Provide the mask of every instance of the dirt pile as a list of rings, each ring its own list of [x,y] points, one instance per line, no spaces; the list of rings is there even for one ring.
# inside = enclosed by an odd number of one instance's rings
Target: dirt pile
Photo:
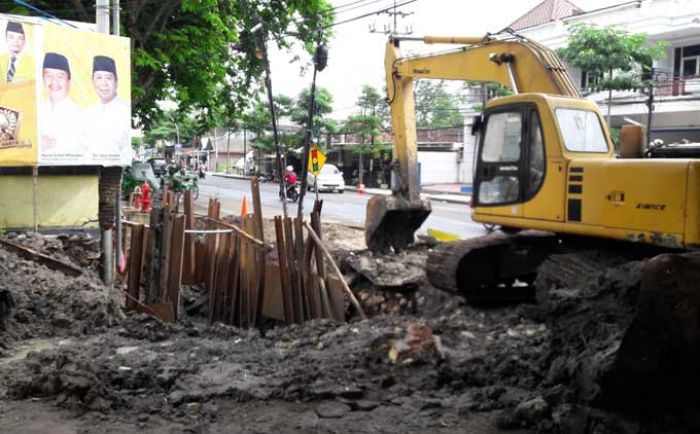
[[[92,271],[86,269],[82,275],[76,278],[68,277],[60,272],[49,269],[32,261],[24,260],[0,247],[0,297],[2,304],[0,319],[0,354],[4,354],[18,341],[48,337],[62,337],[101,333],[118,324],[123,317],[120,306],[108,289],[103,286]],[[56,251],[56,256],[68,261],[68,257],[62,255],[62,242],[54,239],[41,244],[35,242],[30,244],[35,248],[39,247],[45,252]]]
[[[494,432],[498,430],[522,430],[526,432],[693,432],[695,407],[623,410],[613,405],[607,380],[626,331],[636,312],[645,261],[623,261],[591,252],[553,256],[540,267],[536,304],[479,308],[467,305],[460,298],[435,290],[419,274],[428,247],[421,246],[397,255],[371,256],[366,251],[338,252],[351,285],[367,305],[377,307],[370,319],[342,324],[320,320],[258,332],[216,324],[211,327],[195,315],[170,326],[135,312],[123,317],[118,306],[91,273],[72,279],[0,250],[0,289],[9,291],[11,302],[0,333],[9,343],[37,337],[73,337],[69,342],[56,343],[28,353],[25,358],[0,363],[0,397],[13,400],[40,397],[66,408],[101,414],[95,429],[118,426],[125,432],[172,426],[196,432],[223,432],[241,408],[257,417],[239,432],[261,431],[300,432]],[[403,279],[418,288],[401,294],[392,282]],[[415,312],[401,305],[415,299]],[[378,297],[385,297],[381,303],[368,302]]]

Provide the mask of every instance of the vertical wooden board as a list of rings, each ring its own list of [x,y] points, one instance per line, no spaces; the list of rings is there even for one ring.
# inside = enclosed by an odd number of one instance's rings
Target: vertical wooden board
[[[210,324],[214,321],[214,309],[216,305],[216,301],[214,285],[214,280],[216,268],[216,261],[218,257],[219,243],[219,238],[218,234],[212,234],[209,236],[213,237],[213,241],[210,243],[207,255],[207,266],[206,270],[207,274],[205,277],[205,287],[209,296],[209,314],[208,318]]]
[[[186,234],[184,243],[183,270],[182,282],[189,285],[196,283],[194,270],[195,266],[195,261],[194,234]],[[190,230],[194,228],[195,219],[194,218],[194,202],[192,198],[192,192],[188,190],[185,192],[184,201],[185,225],[185,229]]]
[[[177,320],[179,314],[180,292],[183,270],[183,266],[185,230],[185,215],[175,215],[173,221],[172,234],[170,250],[170,259],[168,285],[169,295],[168,297],[173,306],[174,319]]]
[[[136,306],[136,300],[139,300],[140,294],[140,287],[142,267],[142,262],[144,234],[144,225],[134,225],[131,230],[131,239],[129,263],[129,271],[127,287],[127,291],[131,298],[127,298],[126,303],[126,307],[133,310]]]
[[[194,272],[195,280],[198,284],[204,281],[204,272],[208,246],[206,242],[197,241],[195,244],[195,267]]]
[[[216,282],[215,284],[218,300],[215,313],[218,320],[225,321],[224,314],[226,303],[228,302],[227,291],[229,277],[231,254],[230,248],[231,240],[231,234],[226,234],[222,236],[220,252],[220,257],[216,272]]]
[[[339,322],[345,322],[345,310],[346,304],[345,295],[345,291],[342,284],[337,276],[333,275],[327,277],[327,282],[328,293],[330,301],[331,313],[330,317]]]
[[[275,223],[277,246],[282,296],[284,312],[284,322],[289,325],[293,323],[292,297],[289,288],[289,274],[287,268],[287,260],[285,250],[284,230],[283,227],[282,217],[276,215],[275,219]]]
[[[294,241],[292,223],[291,218],[285,218],[284,221],[285,247],[285,251],[287,258],[287,262],[289,275],[290,289],[292,301],[292,308],[295,322],[300,323],[303,321],[301,314],[302,308],[300,301],[299,290],[297,286],[297,278],[296,261],[294,251]]]
[[[256,320],[255,315],[258,310],[257,301],[258,301],[259,279],[258,271],[259,269],[257,250],[251,243],[247,241],[249,248],[247,253],[248,259],[248,267],[246,271],[248,283],[248,291],[246,301],[246,316],[249,326],[253,326]],[[247,216],[244,220],[244,230],[249,233],[255,232],[255,225],[254,216]]]
[[[147,253],[146,288],[144,300],[144,304],[151,304],[155,302],[157,298],[159,285],[161,260],[161,251],[163,212],[163,208],[154,208],[151,212],[150,219],[149,250]]]
[[[320,296],[319,289],[318,281],[318,277],[316,273],[311,272],[307,276],[306,283],[306,287],[308,296],[310,313],[310,318],[314,319],[323,318],[323,313]]]
[[[262,314],[267,318],[283,321],[285,316],[284,311],[279,264],[274,262],[267,262],[265,268],[265,279],[266,285],[263,303]]]
[[[234,232],[232,235],[232,243],[230,269],[231,278],[229,280],[227,291],[229,295],[228,300],[226,323],[233,325],[236,324],[238,320],[236,313],[236,309],[238,308],[239,288],[239,282],[240,268],[239,264],[240,250],[240,237]]]
[[[260,240],[264,241],[263,218],[260,193],[259,186],[259,181],[257,177],[253,177],[250,181],[251,181],[251,191],[253,202],[253,213],[255,221],[255,230],[253,233],[254,236]]]
[[[310,313],[310,308],[308,296],[308,292],[306,287],[307,275],[305,272],[304,261],[305,256],[304,249],[303,226],[303,219],[299,218],[295,218],[294,221],[296,270],[297,274],[297,285],[299,289],[300,297],[300,301],[302,309],[302,319],[305,320],[311,318]]]
[[[170,247],[172,243],[172,231],[174,214],[171,208],[167,207],[163,209],[163,219],[162,236],[160,248],[160,273],[157,298],[159,302],[166,302],[167,300],[169,278],[170,258]]]

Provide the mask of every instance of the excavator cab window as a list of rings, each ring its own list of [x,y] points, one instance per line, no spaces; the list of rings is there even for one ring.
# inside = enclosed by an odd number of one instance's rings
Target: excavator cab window
[[[475,181],[476,198],[475,205],[492,206],[523,202],[535,195],[544,181],[545,163],[544,146],[539,118],[535,107],[531,105],[518,105],[505,108],[499,108],[487,114],[485,118]]]

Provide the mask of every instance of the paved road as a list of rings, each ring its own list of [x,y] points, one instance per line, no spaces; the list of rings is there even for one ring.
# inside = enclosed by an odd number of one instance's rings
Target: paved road
[[[206,180],[200,181],[200,194],[196,204],[198,212],[205,212],[210,197],[218,198],[221,202],[222,214],[236,214],[240,213],[242,199],[245,194],[248,199],[250,208],[250,184],[247,180],[207,176]],[[433,200],[432,205],[433,211],[418,233],[425,233],[428,228],[433,228],[456,234],[465,238],[481,235],[485,233],[482,225],[471,220],[469,207],[464,204],[449,203]],[[327,222],[336,222],[359,227],[364,227],[365,211],[366,205],[369,195],[363,195],[347,190],[344,194],[332,193],[320,193],[320,198],[324,200],[323,211],[323,219]],[[282,214],[282,205],[278,197],[280,187],[276,184],[264,183],[261,186],[261,201],[264,215],[268,217]],[[314,192],[308,192],[305,199],[304,208],[306,214],[313,208]],[[288,202],[288,211],[292,216],[297,214],[297,204]]]

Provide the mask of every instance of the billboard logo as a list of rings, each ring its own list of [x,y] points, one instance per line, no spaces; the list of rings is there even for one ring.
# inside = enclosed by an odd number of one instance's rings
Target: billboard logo
[[[26,148],[31,147],[31,143],[29,139],[22,140],[18,140],[19,122],[20,113],[5,107],[0,107],[0,149],[9,148]]]

